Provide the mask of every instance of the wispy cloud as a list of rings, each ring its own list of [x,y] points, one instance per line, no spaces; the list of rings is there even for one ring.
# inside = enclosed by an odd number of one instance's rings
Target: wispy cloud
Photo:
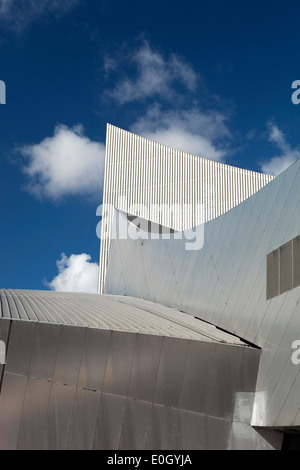
[[[191,66],[181,58],[172,53],[169,57],[164,57],[161,53],[153,49],[146,40],[141,47],[136,51],[125,56],[121,61],[117,62],[115,58],[106,56],[104,63],[104,68],[106,72],[119,69],[126,63],[126,67],[133,66],[133,77],[128,75],[118,81],[112,89],[106,91],[105,95],[111,97],[120,105],[130,102],[142,100],[149,97],[158,97],[165,100],[169,100],[173,98],[176,93],[176,83],[183,87],[187,90],[194,91],[197,84],[197,75]]]
[[[231,138],[231,134],[227,126],[227,117],[219,112],[211,110],[206,112],[202,112],[196,108],[185,110],[176,110],[162,111],[160,107],[157,105],[149,109],[145,116],[139,119],[131,126],[131,130],[150,139],[193,154],[218,161],[222,160],[225,156],[228,150],[228,146]]]
[[[43,15],[50,14],[57,16],[61,16],[69,11],[78,4],[81,0],[0,0],[0,18],[2,26],[4,26],[19,32],[25,29],[28,25],[30,23],[36,20]]]
[[[65,196],[74,195],[87,195],[92,196],[96,195],[100,197],[103,179],[104,169],[105,147],[104,143],[94,142],[84,135],[84,131],[82,126],[78,125],[72,128],[62,125],[56,125],[53,137],[47,137],[38,144],[26,145],[18,149],[26,160],[23,170],[29,180],[26,189],[37,197],[46,198],[56,201]]]
[[[117,54],[113,56],[106,56],[104,62],[104,70],[107,75],[111,75],[112,87],[104,93],[105,97],[115,101],[116,105],[123,106],[134,101],[139,107],[140,116],[128,129],[153,140],[190,153],[218,161],[223,160],[228,151],[229,145],[232,137],[228,127],[228,115],[217,110],[217,98],[209,96],[201,74],[197,73],[191,65],[183,58],[175,54],[166,55],[157,50],[147,41],[143,41],[135,51],[130,53],[123,53],[121,60]],[[204,102],[209,102],[209,106],[198,106],[199,99]],[[124,66],[125,76],[119,78],[122,73],[122,66]]]
[[[292,148],[287,140],[285,135],[274,122],[267,123],[268,131],[268,140],[277,147],[280,153],[277,155],[265,161],[261,164],[261,168],[264,173],[271,174],[276,176],[286,169],[300,157],[300,147]]]
[[[91,256],[85,253],[79,254],[77,255],[73,254],[68,258],[63,252],[61,255],[61,259],[56,262],[58,270],[58,275],[50,282],[46,285],[52,290],[66,292],[74,292],[97,293],[98,275],[98,264],[90,262]]]

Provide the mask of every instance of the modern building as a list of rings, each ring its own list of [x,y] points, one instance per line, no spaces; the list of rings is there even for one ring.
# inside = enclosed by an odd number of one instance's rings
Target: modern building
[[[103,293],[105,280],[114,211],[119,210],[178,231],[183,231],[207,222],[221,215],[234,207],[256,192],[273,179],[272,176],[238,168],[196,156],[158,143],[108,124],[107,129],[102,221],[99,292]]]
[[[6,362],[0,371],[0,449],[105,449],[109,450],[274,449],[299,448],[300,410],[300,310],[300,228],[299,221],[300,183],[300,160],[275,178],[213,162],[150,141],[108,125],[107,138],[99,288],[102,295],[35,291],[0,290],[0,339],[7,345]]]

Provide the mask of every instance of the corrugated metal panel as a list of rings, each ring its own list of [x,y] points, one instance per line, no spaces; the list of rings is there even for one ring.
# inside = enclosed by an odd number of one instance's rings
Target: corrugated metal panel
[[[0,318],[14,319],[90,327],[103,329],[150,334],[205,341],[216,341],[234,344],[244,344],[237,338],[191,316],[172,308],[141,299],[122,296],[42,291],[8,290],[2,289],[0,293],[1,305]]]
[[[109,240],[113,218],[113,209],[122,210],[171,228],[181,231],[191,228],[217,217],[239,204],[272,180],[273,176],[258,173],[234,167],[200,157],[163,145],[108,124],[107,129],[104,185],[103,194],[103,204],[105,208],[102,221],[100,264],[99,292],[103,294],[109,247]],[[161,210],[162,203],[171,208],[177,205],[174,220],[170,220],[170,211]],[[183,210],[184,205],[191,205],[191,209],[185,214]],[[138,213],[133,208],[133,204],[138,205],[142,212]],[[197,206],[201,206],[204,210],[196,210]]]

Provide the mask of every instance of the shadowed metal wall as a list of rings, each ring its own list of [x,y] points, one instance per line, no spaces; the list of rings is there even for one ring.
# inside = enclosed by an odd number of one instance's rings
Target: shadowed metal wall
[[[9,449],[201,449],[280,448],[282,433],[268,433],[267,440],[249,425],[252,409],[260,351],[249,347],[215,342],[208,342],[135,333],[27,321],[0,319],[0,330],[7,343],[7,359],[1,384],[0,407],[0,449]]]

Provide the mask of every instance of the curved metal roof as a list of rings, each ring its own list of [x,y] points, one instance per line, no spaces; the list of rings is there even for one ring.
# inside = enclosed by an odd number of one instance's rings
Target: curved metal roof
[[[19,290],[12,290],[0,289],[0,318],[51,323],[131,332],[158,335],[204,341],[225,342],[230,344],[245,345],[240,339],[192,316],[173,308],[138,298],[118,295],[104,295],[80,293],[69,293],[49,291]]]

